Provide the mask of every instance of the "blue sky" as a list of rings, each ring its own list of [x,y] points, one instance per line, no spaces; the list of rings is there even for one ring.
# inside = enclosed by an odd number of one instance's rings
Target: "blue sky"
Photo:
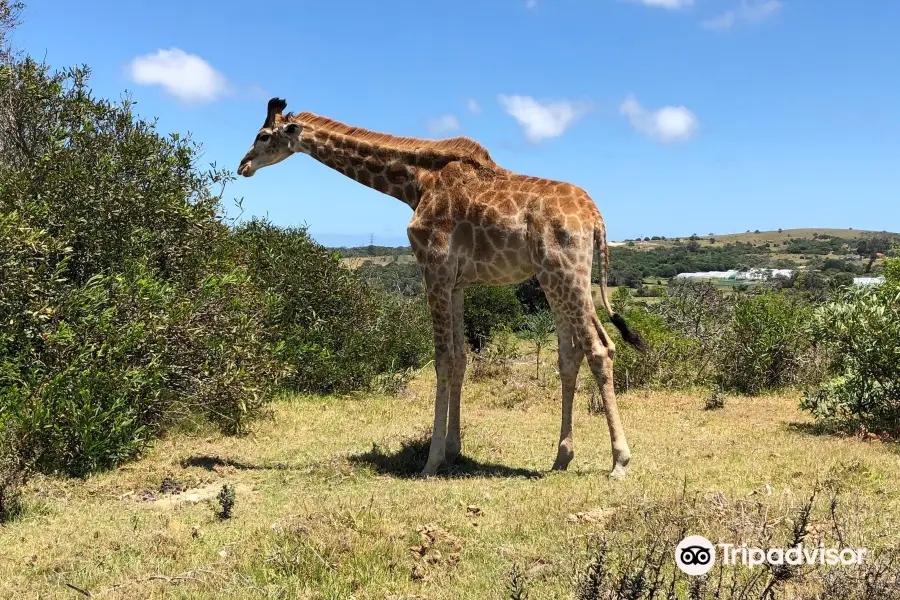
[[[158,118],[161,131],[190,132],[204,147],[203,159],[234,170],[263,120],[268,97],[286,97],[290,111],[310,111],[378,131],[429,138],[466,135],[483,143],[502,166],[520,172],[574,183],[588,190],[606,219],[611,240],[646,235],[683,235],[799,227],[844,227],[900,231],[900,4],[894,0],[868,0],[854,3],[805,0],[457,0],[451,3],[422,0],[265,3],[193,0],[148,2],[31,0],[13,42],[54,66],[90,64],[95,95],[117,98],[127,89],[143,117]],[[229,185],[226,198],[244,197],[244,216],[259,215],[285,225],[307,224],[314,237],[326,244],[364,245],[373,233],[378,244],[406,244],[405,227],[412,213],[402,203],[362,186],[302,155]]]

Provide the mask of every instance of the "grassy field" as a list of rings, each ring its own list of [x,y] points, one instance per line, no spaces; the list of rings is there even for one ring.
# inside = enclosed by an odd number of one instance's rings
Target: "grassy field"
[[[608,480],[609,448],[604,417],[588,414],[585,393],[577,396],[575,459],[567,473],[550,473],[559,425],[558,380],[550,363],[543,366],[541,383],[534,380],[534,362],[526,356],[510,372],[482,381],[467,381],[463,402],[463,457],[442,475],[425,481],[415,477],[426,457],[434,384],[431,368],[426,368],[400,397],[286,397],[243,439],[199,433],[174,435],[156,445],[144,458],[84,482],[42,478],[30,484],[27,514],[0,530],[0,597],[7,598],[285,598],[406,598],[461,599],[502,598],[515,570],[533,598],[570,598],[573,577],[591,557],[592,540],[604,535],[630,548],[662,535],[652,518],[668,519],[690,506],[693,534],[725,535],[752,513],[770,530],[790,529],[789,513],[803,504],[817,482],[832,480],[847,488],[854,529],[868,548],[896,545],[900,534],[900,464],[897,453],[884,443],[815,435],[794,394],[730,399],[721,411],[702,410],[704,394],[637,393],[619,396],[634,458],[628,478],[618,482]],[[217,518],[215,495],[225,482],[236,486],[236,502],[232,519]],[[829,509],[827,501],[815,509],[813,523],[825,523]]]
[[[349,269],[356,269],[366,263],[373,263],[378,266],[386,266],[395,262],[399,264],[410,264],[415,263],[415,257],[411,254],[375,256],[355,257],[345,258],[341,259],[342,264]]]
[[[813,239],[814,235],[826,235],[849,239],[858,238],[867,238],[879,234],[891,233],[867,230],[819,228],[798,228],[793,229],[725,234],[713,234],[697,232],[701,246],[708,245],[722,246],[728,243],[746,243],[757,245],[766,243],[779,244],[794,238]],[[674,245],[672,238],[665,240],[635,241],[635,248],[650,249],[656,247],[665,247]],[[628,243],[624,241],[611,241],[610,245],[623,246]],[[690,233],[681,237],[682,243],[689,238]],[[716,241],[713,245],[708,239],[713,236]]]

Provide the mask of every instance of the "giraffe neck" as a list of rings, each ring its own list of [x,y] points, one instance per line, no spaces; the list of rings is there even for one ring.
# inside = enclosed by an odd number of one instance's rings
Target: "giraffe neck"
[[[403,156],[385,149],[374,143],[331,132],[326,128],[305,125],[301,138],[301,151],[323,164],[366,186],[398,199],[414,209],[418,203],[419,189],[418,168]]]

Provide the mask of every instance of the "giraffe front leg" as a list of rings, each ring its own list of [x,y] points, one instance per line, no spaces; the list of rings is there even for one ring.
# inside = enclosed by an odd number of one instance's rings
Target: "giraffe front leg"
[[[558,363],[562,392],[562,405],[561,426],[557,457],[553,465],[553,470],[565,471],[574,456],[572,413],[577,377],[584,355],[583,350],[573,341],[573,329],[565,315],[557,314],[556,318],[559,352]]]
[[[458,456],[461,450],[460,423],[460,408],[462,387],[467,365],[466,346],[464,327],[464,289],[455,289],[451,294],[453,339],[453,357],[449,396],[449,407],[448,428],[446,444],[446,460],[453,460]]]
[[[435,366],[437,379],[434,422],[431,444],[428,459],[421,476],[434,475],[445,460],[451,380],[453,368],[453,336],[451,299],[449,290],[444,291],[437,289],[428,292],[434,330],[435,350]]]

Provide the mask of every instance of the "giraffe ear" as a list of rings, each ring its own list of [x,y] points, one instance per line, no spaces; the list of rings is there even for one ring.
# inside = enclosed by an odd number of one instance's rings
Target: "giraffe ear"
[[[276,117],[281,115],[287,104],[285,100],[276,97],[269,100],[267,108],[267,116],[263,127],[270,128],[275,125]]]
[[[302,126],[296,123],[288,123],[281,128],[281,130],[286,136],[291,137],[295,137],[299,136],[302,131]]]

